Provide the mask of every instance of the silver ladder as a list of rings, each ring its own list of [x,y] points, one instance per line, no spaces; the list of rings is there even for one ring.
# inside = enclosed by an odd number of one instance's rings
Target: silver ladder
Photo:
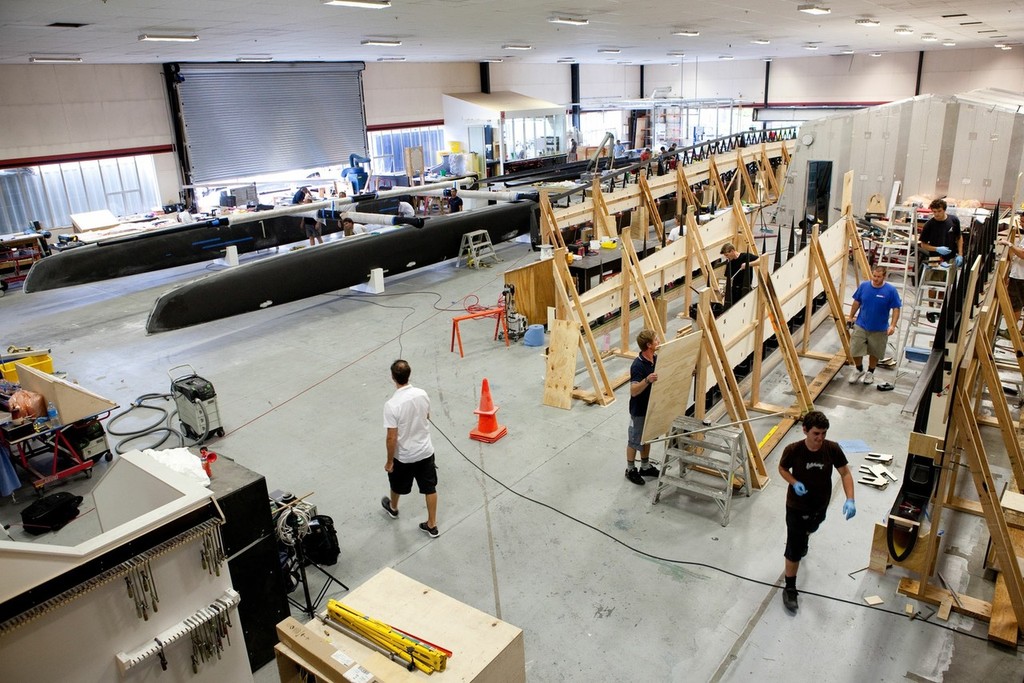
[[[713,499],[722,513],[721,526],[728,526],[735,481],[742,478],[742,489],[746,496],[751,496],[750,472],[745,440],[741,430],[729,427],[709,427],[699,420],[681,416],[674,419],[666,441],[666,449],[652,504],[658,503],[663,492],[671,488],[683,490],[695,495]],[[667,474],[673,466],[678,466],[677,474]]]
[[[462,237],[458,258],[456,264],[457,268],[464,257],[467,265],[478,269],[483,259],[490,258],[499,263],[502,259],[495,253],[489,234],[486,230],[478,230],[466,233]]]

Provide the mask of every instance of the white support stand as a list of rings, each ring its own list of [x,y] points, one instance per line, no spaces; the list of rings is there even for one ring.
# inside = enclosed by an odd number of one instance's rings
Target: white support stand
[[[375,268],[371,270],[369,281],[363,284],[354,285],[349,289],[359,292],[373,294],[380,294],[384,292],[384,278],[383,269],[379,268]]]
[[[229,267],[239,266],[237,246],[233,245],[226,246],[224,257],[216,259],[215,262],[217,265],[221,265]]]

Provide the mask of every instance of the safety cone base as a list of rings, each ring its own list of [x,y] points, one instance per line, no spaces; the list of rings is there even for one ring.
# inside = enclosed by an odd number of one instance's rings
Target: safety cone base
[[[469,434],[471,439],[487,443],[493,443],[505,436],[508,432],[507,427],[499,424],[497,429],[491,432],[483,432],[478,429],[471,430]]]

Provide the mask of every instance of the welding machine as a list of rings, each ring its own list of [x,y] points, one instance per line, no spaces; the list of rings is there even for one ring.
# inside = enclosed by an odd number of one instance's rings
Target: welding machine
[[[220,422],[215,390],[211,382],[199,376],[191,365],[185,364],[168,369],[168,374],[171,379],[171,396],[176,405],[180,422],[185,435],[194,439],[202,439],[210,435],[224,436],[224,430]],[[187,373],[177,374],[177,370],[188,369]]]

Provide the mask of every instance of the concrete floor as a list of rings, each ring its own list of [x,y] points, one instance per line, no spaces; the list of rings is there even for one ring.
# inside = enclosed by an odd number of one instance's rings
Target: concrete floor
[[[215,384],[226,436],[211,443],[215,451],[265,475],[270,488],[307,494],[338,528],[343,553],[333,573],[353,587],[387,566],[524,629],[529,681],[744,681],[748,680],[915,681],[1022,680],[1024,656],[984,641],[988,625],[954,615],[948,622],[908,620],[903,609],[910,601],[895,591],[902,572],[867,573],[872,527],[886,516],[896,491],[857,486],[858,516],[844,522],[838,477],[829,518],[814,537],[800,573],[801,607],[795,617],[784,610],[776,584],[781,582],[785,491],[775,470],[781,446],[768,458],[771,485],[747,498],[734,498],[731,523],[722,528],[715,505],[673,492],[652,505],[653,486],[637,487],[623,478],[628,391],[620,387],[615,403],[605,408],[575,403],[570,411],[541,406],[544,368],[542,349],[495,343],[488,320],[461,324],[466,358],[450,352],[451,319],[471,299],[488,306],[499,299],[503,270],[537,258],[525,244],[500,245],[503,264],[475,271],[447,263],[388,280],[386,294],[375,296],[337,292],[194,328],[146,336],[145,315],[159,292],[207,271],[200,265],[28,296],[16,289],[0,299],[4,343],[53,349],[54,365],[83,386],[126,406],[140,394],[168,391],[167,369],[186,362]],[[402,499],[400,520],[387,519],[377,502],[387,489],[381,408],[394,389],[387,368],[399,356],[412,363],[412,382],[430,393],[439,476],[439,538],[433,541],[416,528],[426,515],[418,493]],[[900,477],[912,416],[900,413],[914,376],[909,375],[887,394],[837,378],[816,403],[831,419],[830,439],[866,441],[871,450],[897,454],[892,470]],[[948,517],[940,567],[953,588],[983,598],[992,594],[981,563],[988,535],[975,518]],[[509,436],[489,446],[469,439],[484,377],[488,379]],[[764,401],[789,404],[789,383],[780,367],[763,384]],[[23,491],[18,502],[0,501],[0,519],[12,523],[30,495]],[[815,336],[815,348],[834,351],[837,336],[825,326]],[[994,470],[1006,480],[1005,455],[994,447]],[[255,673],[258,683],[278,680],[272,664]],[[885,604],[869,609],[862,598],[878,594]],[[611,364],[612,373],[629,366],[624,358]],[[848,453],[855,470],[865,454]],[[774,422],[754,422],[759,436]],[[879,381],[891,380],[895,371],[879,371]],[[802,438],[796,427],[783,443]]]

